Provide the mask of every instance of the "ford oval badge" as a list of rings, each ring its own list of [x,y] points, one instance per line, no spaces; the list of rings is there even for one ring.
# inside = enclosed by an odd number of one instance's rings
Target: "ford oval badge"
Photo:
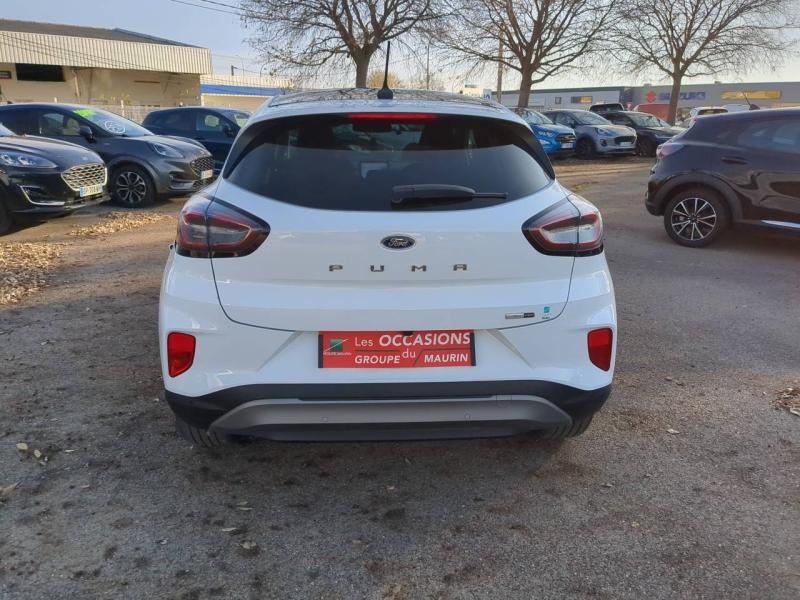
[[[401,250],[408,249],[415,245],[415,240],[409,236],[401,235],[393,235],[385,237],[381,241],[381,245],[388,249],[395,250]]]

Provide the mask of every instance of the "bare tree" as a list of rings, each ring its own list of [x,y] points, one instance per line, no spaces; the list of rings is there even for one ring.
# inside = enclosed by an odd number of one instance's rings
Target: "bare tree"
[[[371,58],[386,41],[394,39],[410,31],[420,22],[431,18],[431,0],[242,0],[241,5],[245,24],[256,29],[249,42],[264,54],[266,59],[308,73],[316,73],[325,68],[354,64],[356,73],[355,87],[366,87]]]
[[[528,106],[531,86],[571,67],[579,60],[584,60],[597,50],[611,13],[611,0],[440,0],[439,10],[444,16],[432,37],[439,46],[455,52],[467,62],[486,65],[492,63],[516,71],[520,74],[520,88],[518,107]],[[497,51],[500,43],[503,51]]]
[[[798,4],[797,0],[621,0],[616,7],[615,47],[613,53],[629,72],[646,73],[657,72],[671,79],[672,86],[668,120],[674,124],[682,81],[684,77],[706,76],[733,71],[740,73],[758,63],[775,66],[791,43],[783,34],[792,26]]]

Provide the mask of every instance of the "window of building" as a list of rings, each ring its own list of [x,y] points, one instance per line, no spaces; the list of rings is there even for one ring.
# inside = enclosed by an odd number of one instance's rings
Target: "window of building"
[[[44,65],[17,63],[16,66],[17,81],[65,82],[62,65]]]

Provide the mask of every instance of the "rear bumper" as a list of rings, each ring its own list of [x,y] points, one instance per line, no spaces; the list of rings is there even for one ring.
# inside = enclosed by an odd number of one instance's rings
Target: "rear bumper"
[[[344,384],[332,385],[292,384],[244,386],[189,398],[166,390],[166,400],[174,412],[183,420],[199,428],[285,441],[420,439],[499,436],[568,425],[575,419],[593,414],[603,406],[612,386],[587,391],[556,383],[540,381],[476,381],[393,384]]]

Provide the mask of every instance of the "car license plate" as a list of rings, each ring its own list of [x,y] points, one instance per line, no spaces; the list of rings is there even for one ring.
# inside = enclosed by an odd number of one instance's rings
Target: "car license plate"
[[[210,179],[213,175],[213,170],[209,169],[210,170],[202,170],[200,178],[204,180],[206,179]]]
[[[83,186],[79,187],[79,196],[82,198],[88,196],[96,195],[102,193],[103,189],[103,184],[95,184],[97,185]]]
[[[564,149],[569,149],[573,148],[574,144],[572,143],[562,143],[561,146]]]
[[[620,145],[620,147],[632,147],[634,143],[630,142],[621,142]]]
[[[320,332],[318,338],[318,368],[410,368],[475,366],[474,332],[470,330],[444,330],[442,331],[384,332]]]

